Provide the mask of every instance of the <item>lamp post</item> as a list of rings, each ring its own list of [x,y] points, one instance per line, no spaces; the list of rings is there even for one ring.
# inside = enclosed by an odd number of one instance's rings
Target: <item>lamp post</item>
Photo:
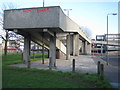
[[[107,43],[106,50],[107,48],[106,52],[107,50],[107,57],[106,55],[107,59],[107,66],[108,64],[108,16],[111,15],[117,15],[117,13],[108,13],[107,16],[107,38],[106,36]]]
[[[71,9],[64,9],[64,11],[67,11],[67,15],[69,18],[69,11],[73,10]]]
[[[43,8],[44,6],[44,0],[43,1]]]

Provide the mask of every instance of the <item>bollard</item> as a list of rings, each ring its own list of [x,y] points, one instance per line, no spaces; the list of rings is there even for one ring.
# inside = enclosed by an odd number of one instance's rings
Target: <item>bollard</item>
[[[75,72],[75,59],[73,59],[73,66],[72,71]]]
[[[30,62],[29,60],[27,64],[29,65],[27,65],[29,69],[30,67]]]
[[[98,61],[97,68],[97,74],[100,75],[100,61]]]
[[[104,78],[104,65],[102,63],[100,66],[101,70],[100,68],[100,79],[103,80]]]

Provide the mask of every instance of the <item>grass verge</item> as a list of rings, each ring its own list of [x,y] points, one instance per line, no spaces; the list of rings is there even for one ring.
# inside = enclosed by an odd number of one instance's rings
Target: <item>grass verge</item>
[[[20,58],[20,55],[18,54],[14,55],[3,56],[3,78],[3,88],[111,88],[111,86],[106,78],[104,80],[100,80],[100,78],[95,74],[84,74],[78,73],[66,72],[45,70],[33,69],[21,68],[9,66],[8,64],[12,64],[16,62],[19,62]]]

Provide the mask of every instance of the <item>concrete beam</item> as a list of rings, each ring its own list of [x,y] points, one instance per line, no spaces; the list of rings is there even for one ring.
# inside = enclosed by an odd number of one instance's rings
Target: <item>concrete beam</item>
[[[64,44],[58,39],[56,37],[56,47],[61,50],[65,55],[66,53],[66,48]]]
[[[24,39],[24,46],[23,59],[25,64],[27,64],[27,67],[30,68],[30,51],[31,41],[30,36],[25,36]]]

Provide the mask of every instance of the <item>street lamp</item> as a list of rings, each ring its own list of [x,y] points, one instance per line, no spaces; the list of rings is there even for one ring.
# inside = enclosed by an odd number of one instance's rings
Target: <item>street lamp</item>
[[[73,10],[71,9],[64,9],[64,11],[67,11],[67,15],[69,18],[69,11]]]
[[[43,8],[44,6],[44,0],[43,1]]]
[[[107,57],[106,55],[107,59],[107,66],[108,64],[108,16],[111,15],[117,15],[117,13],[108,13],[107,16],[107,38],[106,36],[107,40],[107,46],[106,47],[107,51],[106,49],[107,53]]]

